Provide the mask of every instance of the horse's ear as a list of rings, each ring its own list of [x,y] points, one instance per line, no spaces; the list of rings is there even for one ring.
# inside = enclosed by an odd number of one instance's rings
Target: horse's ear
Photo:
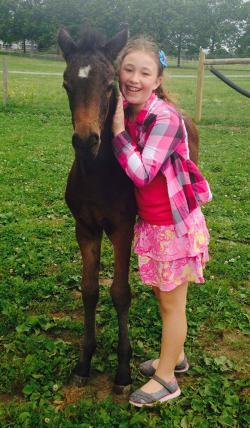
[[[128,28],[127,24],[125,28],[114,36],[114,37],[107,42],[103,48],[105,55],[111,58],[111,60],[115,60],[118,54],[125,45],[127,42],[129,34]]]
[[[67,61],[70,55],[75,52],[76,48],[76,45],[67,31],[63,26],[59,31],[57,39],[58,40],[58,44],[63,53],[63,55],[66,61]]]

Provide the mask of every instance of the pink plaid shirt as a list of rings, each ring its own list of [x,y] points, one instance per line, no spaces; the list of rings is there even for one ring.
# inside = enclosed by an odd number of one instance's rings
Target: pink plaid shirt
[[[176,232],[179,237],[186,234],[189,228],[190,213],[200,205],[208,202],[213,198],[208,184],[196,166],[189,158],[187,132],[182,118],[172,105],[160,99],[153,93],[137,116],[136,120],[137,126],[137,145],[133,142],[130,136],[126,130],[119,134],[113,139],[114,153],[121,166],[137,187],[141,187],[146,185],[152,181],[159,171],[163,173],[166,179],[172,214]],[[125,106],[125,116],[127,110]]]

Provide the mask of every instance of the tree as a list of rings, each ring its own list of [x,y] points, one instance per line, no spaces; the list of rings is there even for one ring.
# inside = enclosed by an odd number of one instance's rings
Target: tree
[[[208,48],[211,55],[216,54],[219,50],[224,49],[232,50],[239,35],[240,29],[240,22],[242,21],[242,17],[241,13],[243,4],[244,2],[241,0],[208,0],[207,18],[209,27],[210,40]]]
[[[43,5],[43,0],[19,0],[15,1],[11,0],[2,0],[0,4],[1,9],[0,30],[0,36],[3,41],[8,43],[21,41],[23,44],[23,50],[26,51],[26,40],[36,41],[39,32],[42,14],[41,13]]]
[[[0,8],[1,12],[0,17],[0,38],[3,42],[8,43],[12,43],[14,40],[12,31],[14,18],[15,5],[15,1],[13,0],[0,0]]]
[[[242,19],[241,23],[240,32],[238,39],[236,42],[236,54],[239,55],[250,57],[250,1],[246,1],[242,7]]]
[[[159,45],[170,54],[176,55],[178,66],[184,53],[189,57],[197,56],[200,48],[208,49],[211,55],[218,55],[222,52],[249,52],[249,1],[239,0],[158,0],[153,3],[149,0],[85,0],[0,0],[0,39],[8,43],[15,41],[22,41],[25,50],[26,40],[36,42],[40,50],[56,44],[56,36],[59,28],[63,25],[68,28],[72,36],[76,38],[82,23],[86,20],[110,37],[118,31],[122,23],[128,22],[130,30],[132,36],[144,33],[152,36]]]

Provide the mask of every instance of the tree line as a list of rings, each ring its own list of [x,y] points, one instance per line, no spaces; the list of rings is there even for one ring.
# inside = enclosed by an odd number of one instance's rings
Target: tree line
[[[22,42],[25,51],[27,40],[35,43],[40,51],[56,45],[56,34],[61,25],[65,26],[75,38],[83,22],[87,22],[110,37],[121,28],[122,23],[129,23],[130,35],[147,34],[151,36],[170,54],[177,56],[179,62],[184,53],[187,58],[197,57],[200,47],[207,50],[211,56],[250,56],[250,1],[241,0],[106,0],[0,0],[0,39],[5,43]]]

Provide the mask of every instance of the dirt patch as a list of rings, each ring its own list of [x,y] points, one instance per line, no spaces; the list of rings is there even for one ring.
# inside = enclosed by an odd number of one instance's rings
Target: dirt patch
[[[64,340],[66,342],[72,343],[74,346],[75,344],[79,345],[83,336],[78,333],[73,331],[68,328],[63,328],[59,326],[55,326],[55,328],[48,332],[47,331],[47,336],[54,339],[60,338]],[[50,314],[51,316],[55,321],[65,319],[63,318],[68,317],[73,321],[77,320],[81,322],[82,325],[83,321],[83,311],[81,308],[70,312],[68,311],[60,312],[62,311],[55,312]]]
[[[238,330],[233,331],[229,330],[224,330],[226,331],[221,331],[212,341],[210,336],[210,342],[207,342],[207,353],[215,357],[225,356],[235,364],[235,370],[242,375],[248,373],[250,369],[249,364],[249,358],[250,338],[244,335]],[[204,343],[203,339],[200,340]]]
[[[70,405],[68,404],[73,404],[84,398],[85,398],[85,387],[77,387],[69,385],[63,388],[63,396],[62,400],[55,400],[53,403],[57,410],[63,410],[65,406]]]
[[[81,343],[81,335],[79,338],[79,335],[75,336],[72,332],[71,330],[64,330],[57,333],[51,333],[53,332],[47,333],[48,338],[53,339],[53,340],[62,339],[64,342],[69,343],[74,346],[78,346],[79,347]]]
[[[5,394],[1,393],[0,396],[0,405],[3,405],[10,402],[11,401],[15,399],[15,400],[19,402],[23,401],[23,399],[19,396],[14,395],[16,396],[14,396],[10,394]]]
[[[0,394],[0,404],[7,403],[11,401],[12,399],[13,401],[13,396],[12,396],[8,394]]]
[[[246,403],[250,403],[250,387],[245,387],[247,388],[243,388],[240,393],[240,395],[243,401],[248,402]]]
[[[61,319],[66,318],[64,317],[68,315],[68,312],[66,315],[66,311],[62,312],[64,311],[61,312],[59,311],[57,312],[52,312],[51,314],[52,318],[56,320],[57,319]]]
[[[58,319],[62,319],[68,316],[69,317],[73,320],[76,320],[83,321],[83,308],[79,308],[71,311],[67,310],[63,311],[52,312],[51,315],[55,320]]]
[[[60,270],[60,266],[58,264],[54,263],[51,264],[46,267],[44,274],[47,276],[49,276],[56,275]]]
[[[82,298],[82,292],[78,290],[72,290],[71,292],[73,296],[76,300],[81,300]]]
[[[101,277],[99,279],[100,286],[105,286],[110,287],[112,284],[113,279],[109,278],[105,278]]]
[[[102,401],[111,396],[114,404],[120,404],[128,402],[129,396],[134,389],[133,385],[130,385],[125,388],[124,392],[119,394],[115,393],[113,389],[114,385],[112,376],[105,374],[95,373],[91,375],[91,376],[87,384],[83,387],[79,387],[71,385],[68,385],[63,388],[64,398],[59,402],[54,402],[54,405],[60,410],[64,409],[66,405],[77,403],[79,400],[86,399],[92,400],[94,402],[98,401]],[[182,388],[183,388],[189,385],[193,385],[194,380],[190,377],[188,377],[183,374],[178,376],[179,381]]]
[[[83,399],[89,399],[93,401],[93,402],[105,400],[107,397],[112,396],[114,403],[123,403],[128,401],[128,396],[130,392],[129,386],[123,394],[115,394],[113,391],[113,378],[106,374],[95,373],[91,375],[91,376],[86,385],[82,387],[71,385],[66,385],[63,389],[63,396],[62,400],[57,400],[53,402],[53,403],[58,410],[63,410],[67,405],[76,403]]]

